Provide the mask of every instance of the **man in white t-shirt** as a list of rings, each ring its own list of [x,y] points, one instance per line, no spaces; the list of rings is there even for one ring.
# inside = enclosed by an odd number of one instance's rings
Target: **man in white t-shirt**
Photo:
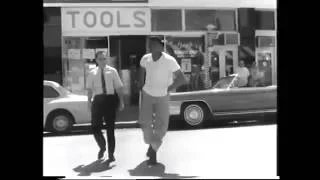
[[[239,75],[239,81],[238,84],[239,82],[238,86],[240,87],[244,87],[247,86],[248,82],[248,78],[250,74],[249,70],[245,67],[245,64],[243,60],[240,60],[239,63],[239,67],[236,68],[235,73]]]
[[[150,53],[143,56],[140,62],[141,67],[140,76],[141,100],[139,116],[139,123],[142,129],[145,143],[150,145],[146,155],[150,158],[148,161],[148,165],[153,165],[157,164],[156,153],[161,145],[162,143],[162,139],[165,135],[167,131],[169,123],[169,91],[175,89],[181,85],[187,83],[181,71],[180,67],[175,58],[164,52],[163,53],[164,41],[157,37],[150,37]],[[153,113],[155,113],[154,119],[153,117]]]

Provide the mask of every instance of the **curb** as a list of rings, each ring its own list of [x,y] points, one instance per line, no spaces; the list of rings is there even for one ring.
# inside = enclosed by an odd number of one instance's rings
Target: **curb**
[[[138,122],[136,121],[127,121],[125,122],[115,122],[115,127],[116,129],[131,128],[138,128],[140,127]]]

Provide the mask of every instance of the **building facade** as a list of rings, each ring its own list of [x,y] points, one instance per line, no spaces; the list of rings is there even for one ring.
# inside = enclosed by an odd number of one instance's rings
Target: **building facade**
[[[260,69],[264,69],[264,86],[277,84],[277,54],[276,0],[196,0],[107,0],[44,0],[44,40],[45,52],[44,62],[48,80],[58,79],[57,81],[74,93],[86,94],[86,77],[91,68],[95,68],[94,53],[101,50],[107,52],[112,58],[108,63],[119,71],[125,86],[126,103],[134,106],[138,104],[139,94],[136,87],[136,83],[138,79],[139,63],[142,56],[149,51],[148,46],[148,36],[155,35],[163,37],[167,41],[165,50],[177,59],[189,83],[177,89],[177,91],[191,91],[211,88],[219,78],[233,73],[238,64],[239,60],[243,60],[249,69],[254,61]]]

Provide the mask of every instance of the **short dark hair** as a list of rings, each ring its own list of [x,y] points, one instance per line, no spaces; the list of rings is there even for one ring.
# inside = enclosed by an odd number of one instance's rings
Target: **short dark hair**
[[[156,36],[150,36],[149,39],[151,41],[157,42],[162,45],[164,46],[165,40],[160,37]]]

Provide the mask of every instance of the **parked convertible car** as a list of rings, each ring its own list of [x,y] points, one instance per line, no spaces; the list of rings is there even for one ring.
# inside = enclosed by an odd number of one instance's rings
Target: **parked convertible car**
[[[87,96],[73,94],[66,89],[61,86],[57,83],[52,81],[44,81],[43,93],[44,97],[43,112],[43,124],[44,130],[49,131],[61,133],[62,132],[66,132],[70,130],[74,124],[79,124],[90,123],[90,114],[87,108]]]
[[[188,92],[171,93],[170,106],[170,120],[183,120],[187,126],[198,127],[209,121],[213,121],[218,122],[218,120],[233,120],[241,119],[245,117],[272,116],[277,114],[277,87],[276,85],[264,87],[243,87],[239,88],[237,87],[238,75],[234,74],[220,79],[213,87],[213,89]]]

